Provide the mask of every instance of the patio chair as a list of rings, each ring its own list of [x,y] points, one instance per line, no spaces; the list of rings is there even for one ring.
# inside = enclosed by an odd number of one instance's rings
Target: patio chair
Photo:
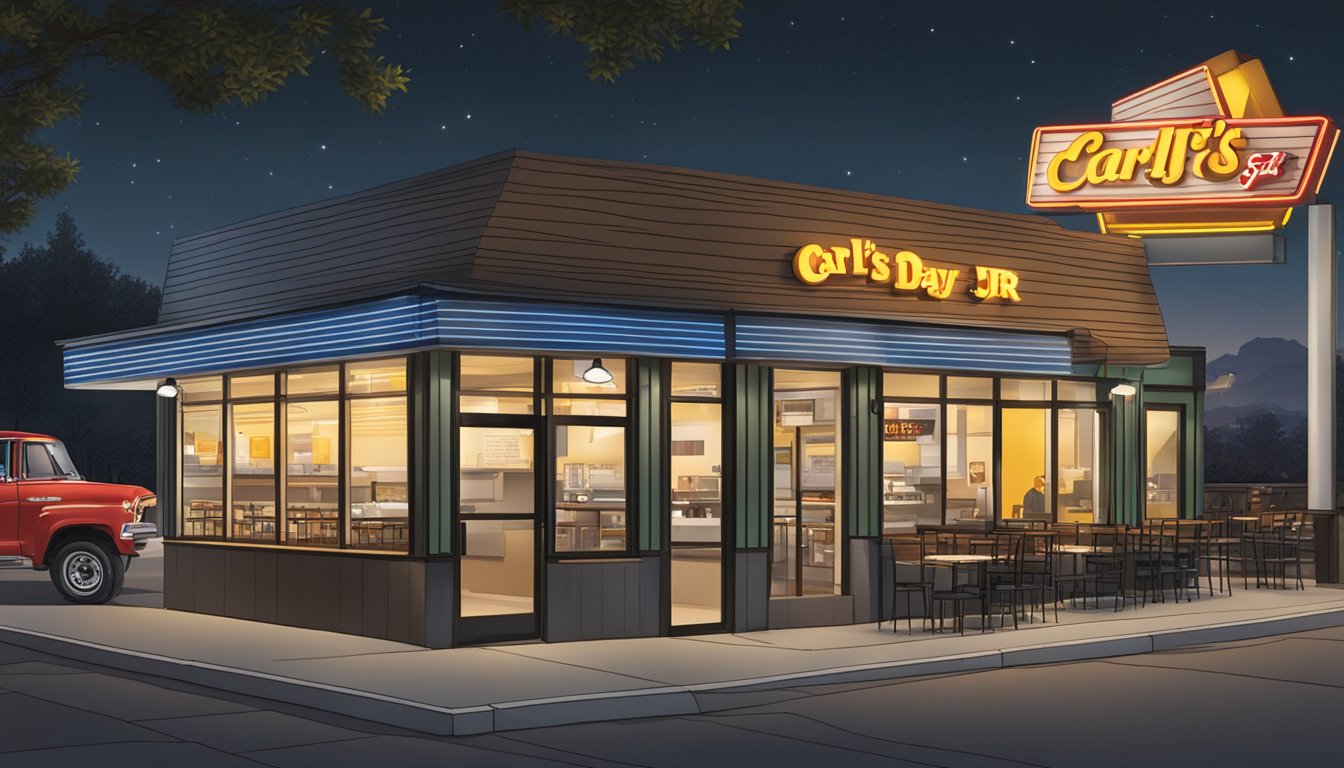
[[[1028,545],[1027,536],[1016,538],[1013,545],[1011,581],[994,584],[990,591],[991,599],[1005,602],[1013,615],[1015,629],[1019,628],[1019,616],[1026,607],[1040,605],[1043,623],[1045,619],[1045,604],[1046,584],[1031,577],[1026,569]],[[1034,624],[1034,611],[1028,611],[1028,619]],[[1000,612],[1001,628],[1005,624],[1002,611]],[[1036,598],[1027,603],[1032,596]]]
[[[904,595],[908,634],[913,634],[912,623],[912,597],[916,592],[921,595],[923,614],[921,628],[923,629],[925,621],[932,622],[932,596],[934,584],[930,567],[924,560],[931,539],[930,535],[922,534],[917,537],[917,541],[912,541],[907,537],[889,539],[887,543],[891,554],[892,570],[892,584],[891,617],[893,624],[893,632],[898,631],[897,597]],[[908,545],[917,542],[919,555],[918,563],[899,559],[897,549],[900,544]],[[901,579],[900,568],[918,568],[918,578],[914,581]],[[882,619],[879,612],[878,628],[881,628]]]

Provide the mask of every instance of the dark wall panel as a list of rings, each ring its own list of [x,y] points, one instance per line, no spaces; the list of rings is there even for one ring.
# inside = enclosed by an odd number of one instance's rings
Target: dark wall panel
[[[277,550],[257,550],[166,542],[164,600],[167,608],[380,638],[435,647],[451,645],[452,609],[452,563],[448,561],[425,562],[402,559],[337,555]]]
[[[660,595],[661,561],[657,556],[630,560],[552,562],[547,564],[547,602],[545,639],[551,642],[643,636],[656,636],[659,632],[661,610]]]

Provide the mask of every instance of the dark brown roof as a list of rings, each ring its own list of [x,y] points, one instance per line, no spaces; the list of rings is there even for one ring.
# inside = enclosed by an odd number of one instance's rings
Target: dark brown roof
[[[165,283],[161,324],[256,316],[376,296],[423,282],[476,293],[612,304],[880,318],[1044,332],[1088,331],[1091,346],[1113,364],[1151,364],[1168,358],[1166,335],[1140,242],[1131,239],[1065,230],[1049,219],[664,166],[572,158],[511,151],[340,198],[303,206],[179,240],[174,245]],[[819,287],[805,288],[792,275],[791,256],[803,243],[842,244],[851,236],[872,239],[885,251],[912,250],[928,262],[969,271],[974,264],[1016,270],[1021,277],[1021,303],[980,303],[961,290],[939,302],[857,280],[836,278]]]

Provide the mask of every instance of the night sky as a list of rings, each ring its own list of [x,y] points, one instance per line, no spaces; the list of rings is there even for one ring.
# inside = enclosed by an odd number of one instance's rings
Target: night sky
[[[8,242],[12,252],[25,240],[40,241],[59,210],[72,212],[94,251],[159,284],[173,238],[252,216],[436,169],[513,146],[544,152],[675,165],[1024,213],[1025,156],[1037,124],[1108,120],[1111,101],[1231,48],[1262,58],[1288,114],[1325,114],[1344,120],[1338,30],[1344,27],[1344,4],[1332,2],[1115,4],[749,0],[740,37],[729,53],[669,55],[661,64],[641,63],[612,85],[587,80],[580,47],[539,30],[524,32],[490,0],[423,2],[366,1],[390,24],[379,52],[411,68],[410,94],[395,96],[385,115],[368,115],[342,93],[329,66],[260,104],[205,116],[173,110],[160,87],[134,70],[93,67],[75,74],[92,91],[81,118],[50,132],[49,138],[85,166],[75,187],[42,205],[36,224]],[[1289,265],[1154,269],[1154,275],[1172,343],[1205,345],[1213,358],[1256,336],[1305,337],[1305,215],[1299,210],[1288,230]],[[1344,200],[1344,168],[1335,167],[1322,198]],[[1065,226],[1095,228],[1093,217],[1064,217]]]

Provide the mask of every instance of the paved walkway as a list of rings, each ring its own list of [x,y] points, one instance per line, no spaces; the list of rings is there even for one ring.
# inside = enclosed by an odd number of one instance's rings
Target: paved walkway
[[[127,598],[141,605],[73,606],[62,604],[10,604],[0,607],[0,641],[123,670],[141,672],[439,734],[465,734],[634,717],[690,714],[727,706],[741,693],[773,688],[888,679],[1105,657],[1344,625],[1344,590],[1313,587],[1303,591],[1237,590],[1231,595],[1141,608],[1061,611],[1061,622],[959,637],[896,633],[866,625],[677,638],[656,638],[431,650],[379,640],[144,607],[153,600],[140,593]],[[152,571],[152,556],[136,566]]]
[[[114,671],[0,644],[0,764],[59,768],[89,764],[210,768],[395,765],[399,768],[464,765],[518,768],[678,768],[685,765],[835,766],[979,768],[1117,768],[1214,765],[1224,768],[1337,764],[1336,714],[1344,707],[1344,627],[1267,638],[1107,659],[873,682],[785,688],[738,695],[733,707],[700,714],[583,724],[457,737],[435,736],[197,686]],[[1250,723],[1244,736],[1228,728]]]

